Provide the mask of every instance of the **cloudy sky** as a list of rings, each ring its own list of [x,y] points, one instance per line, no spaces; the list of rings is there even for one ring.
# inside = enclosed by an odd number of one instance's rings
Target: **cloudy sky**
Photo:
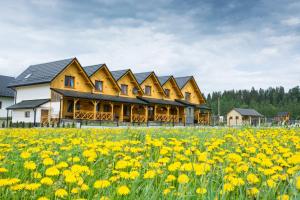
[[[235,89],[256,87],[266,88],[270,86],[283,86],[290,88],[300,84],[300,0],[294,0],[156,0],[152,1],[132,0],[97,0],[87,1],[75,0],[71,1],[55,0],[32,0],[22,1],[0,0],[0,74],[16,76],[31,64],[35,64],[72,57],[77,57],[83,66],[101,63],[106,63],[111,70],[126,68],[132,68],[134,72],[150,71],[154,70],[159,75],[173,74],[177,76],[194,75],[203,93],[228,89]]]

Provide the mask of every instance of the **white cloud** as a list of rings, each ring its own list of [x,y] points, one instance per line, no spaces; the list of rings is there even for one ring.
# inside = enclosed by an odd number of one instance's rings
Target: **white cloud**
[[[282,21],[283,24],[289,26],[296,26],[300,25],[300,18],[298,17],[290,17],[290,18],[283,20]]]

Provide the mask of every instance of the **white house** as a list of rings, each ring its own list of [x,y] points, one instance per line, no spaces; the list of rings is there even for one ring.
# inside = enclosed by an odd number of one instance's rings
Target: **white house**
[[[252,109],[234,108],[227,114],[227,125],[230,126],[238,126],[247,125],[260,126],[263,115],[256,111],[257,110]]]
[[[33,123],[41,123],[43,120],[48,121],[48,118],[58,119],[59,117],[60,102],[51,102],[51,92],[50,85],[52,80],[56,78],[58,74],[66,68],[74,60],[73,58],[67,59],[48,63],[33,65],[30,66],[23,72],[12,82],[8,85],[15,90],[15,98],[16,104],[9,107],[7,109],[12,111],[12,122],[14,123],[18,122]],[[42,118],[46,117],[46,119]]]
[[[0,119],[5,119],[5,121],[7,117],[11,117],[11,111],[7,112],[6,108],[14,104],[14,91],[11,89],[7,87],[9,83],[13,81],[15,79],[12,77],[0,75]]]

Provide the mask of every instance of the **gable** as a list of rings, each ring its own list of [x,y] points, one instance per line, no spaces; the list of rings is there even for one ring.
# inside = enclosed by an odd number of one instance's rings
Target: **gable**
[[[191,98],[190,102],[196,104],[205,104],[206,101],[205,100],[194,78],[191,78],[183,87],[181,90],[181,91],[184,96],[186,92],[192,93],[191,94]]]
[[[120,89],[117,83],[114,79],[106,66],[107,65],[102,65],[98,70],[94,72],[90,78],[93,83],[95,84],[95,81],[103,81],[103,92],[101,92],[101,93],[109,95],[118,95],[118,94],[120,91]],[[93,91],[96,92],[97,94],[97,91]]]
[[[94,87],[93,84],[89,78],[86,73],[81,66],[77,59],[74,59],[71,63],[54,78],[51,82],[50,87],[53,88],[59,89],[74,90],[82,92],[92,92]],[[74,88],[66,88],[64,84],[65,80],[65,76],[71,76],[75,77]]]
[[[171,76],[163,85],[163,89],[169,89],[170,91],[170,97],[167,99],[173,99],[171,100],[179,99],[183,98],[183,96],[180,89],[177,84],[174,78],[174,77]]]
[[[128,70],[125,74],[120,77],[117,82],[120,88],[122,84],[127,85],[128,85],[128,95],[124,95],[130,97],[134,97],[143,95],[143,93],[142,89],[135,78],[131,70]],[[133,90],[135,87],[138,88],[138,94],[133,94]]]
[[[142,82],[141,87],[144,91],[146,86],[151,86],[151,96],[147,96],[149,97],[156,98],[161,98],[165,97],[164,91],[160,84],[158,79],[157,79],[155,74],[153,73],[152,73]]]

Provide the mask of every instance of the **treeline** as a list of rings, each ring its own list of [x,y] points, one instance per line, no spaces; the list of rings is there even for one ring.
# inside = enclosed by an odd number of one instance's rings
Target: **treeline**
[[[221,92],[213,92],[212,94],[208,94],[207,99],[208,104],[212,109],[213,114],[216,115],[218,114],[218,99],[220,99],[220,114],[224,116],[234,107],[245,108],[253,108],[262,114],[267,117],[274,117],[279,112],[287,111],[291,113],[292,119],[300,119],[300,87],[298,86],[286,91],[285,91],[284,87],[280,87],[256,90],[254,87],[250,90],[232,90]]]

